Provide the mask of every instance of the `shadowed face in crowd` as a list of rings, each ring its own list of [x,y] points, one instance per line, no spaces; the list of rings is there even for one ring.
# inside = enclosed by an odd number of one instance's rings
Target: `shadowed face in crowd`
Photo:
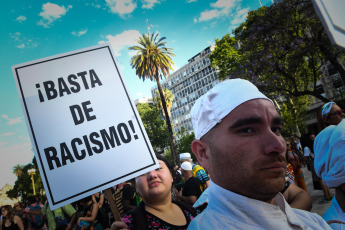
[[[344,112],[341,109],[338,105],[334,104],[333,104],[331,109],[330,112],[325,120],[329,125],[338,125],[345,116]]]
[[[286,169],[286,162],[285,158],[286,146],[285,142],[280,132],[282,127],[282,121],[271,101],[263,99],[255,99],[246,102],[240,105],[231,112],[217,125],[213,128],[200,140],[195,140],[192,145],[193,151],[197,156],[200,163],[209,170],[213,181],[220,186],[233,192],[252,198],[264,201],[269,201],[279,192],[284,188]]]

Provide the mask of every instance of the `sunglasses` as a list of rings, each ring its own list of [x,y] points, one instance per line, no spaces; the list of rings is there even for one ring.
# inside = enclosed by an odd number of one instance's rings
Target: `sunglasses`
[[[330,113],[329,116],[334,115],[342,116],[344,113],[344,111],[340,110],[335,111],[334,113]]]

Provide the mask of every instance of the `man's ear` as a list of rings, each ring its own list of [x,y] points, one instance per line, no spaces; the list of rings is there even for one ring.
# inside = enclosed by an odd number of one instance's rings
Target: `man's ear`
[[[207,143],[200,140],[194,140],[192,143],[192,150],[194,154],[197,158],[198,161],[203,167],[208,168],[209,168],[210,161],[209,163],[209,157],[207,153],[207,149],[208,147]]]

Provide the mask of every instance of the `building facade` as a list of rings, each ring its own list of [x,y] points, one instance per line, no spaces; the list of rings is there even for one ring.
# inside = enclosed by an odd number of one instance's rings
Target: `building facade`
[[[212,45],[188,60],[188,63],[181,68],[172,73],[171,76],[162,82],[162,88],[170,90],[173,94],[174,98],[171,109],[171,122],[173,125],[173,133],[180,133],[183,127],[188,133],[192,133],[193,129],[190,115],[190,111],[195,102],[198,98],[216,85],[219,81],[216,70],[212,68],[208,57],[213,49]],[[157,85],[151,89],[152,98],[154,98],[157,90]]]

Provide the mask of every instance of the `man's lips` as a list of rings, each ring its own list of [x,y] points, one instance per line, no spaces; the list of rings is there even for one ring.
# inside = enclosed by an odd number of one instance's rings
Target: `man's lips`
[[[266,165],[263,167],[261,167],[261,170],[285,170],[287,166],[286,163],[282,162],[280,164],[280,162],[278,163],[274,163]]]

